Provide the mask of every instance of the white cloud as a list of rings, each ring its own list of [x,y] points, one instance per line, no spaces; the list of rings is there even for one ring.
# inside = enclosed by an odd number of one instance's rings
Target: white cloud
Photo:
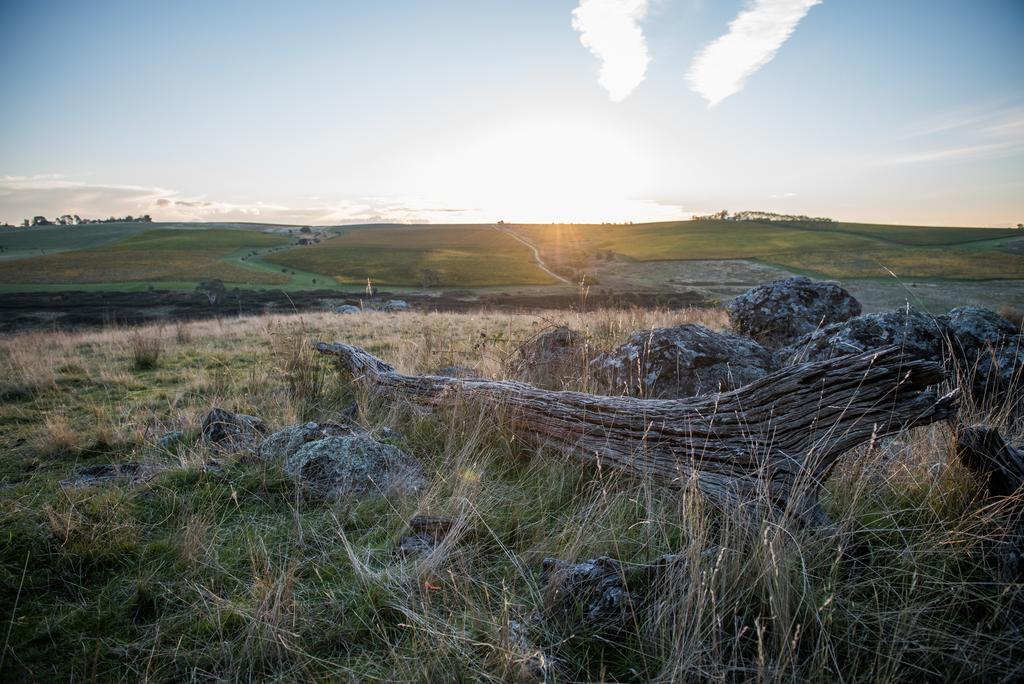
[[[823,0],[754,0],[729,24],[729,32],[706,46],[693,61],[686,77],[692,89],[705,98],[711,107],[742,89],[748,77],[770,62],[812,6],[819,4]]]
[[[580,33],[580,42],[601,61],[598,81],[607,90],[611,101],[619,102],[629,95],[643,80],[650,60],[644,35],[638,23],[645,17],[648,7],[648,0],[582,0],[573,12],[572,27]]]

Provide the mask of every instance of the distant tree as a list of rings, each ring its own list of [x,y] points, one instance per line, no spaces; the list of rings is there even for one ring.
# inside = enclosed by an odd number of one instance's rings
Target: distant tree
[[[30,222],[29,219],[25,218],[22,223],[22,227],[28,227],[30,226]]]
[[[1017,229],[1020,230],[1024,230],[1024,223],[1018,223],[1017,225]]]
[[[77,214],[73,215],[74,224],[78,225],[82,223],[82,218],[78,215]]]
[[[300,233],[307,234],[313,233],[311,227],[307,226],[304,226],[300,228]]]
[[[44,216],[35,216],[32,221],[32,226],[39,226],[52,225],[50,221]]]

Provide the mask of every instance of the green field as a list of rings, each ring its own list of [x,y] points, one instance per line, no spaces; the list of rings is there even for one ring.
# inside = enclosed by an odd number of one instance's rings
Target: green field
[[[1020,231],[1009,229],[922,227],[840,223],[769,223],[765,222],[702,220],[631,225],[543,225],[515,226],[515,230],[539,247],[548,264],[584,268],[602,253],[611,253],[637,261],[750,259],[800,272],[837,278],[885,277],[893,273],[901,277],[970,279],[975,280],[1024,278],[1024,256],[1013,248],[1024,236]]]
[[[59,283],[66,284],[88,284],[175,281],[197,281],[215,278],[232,283],[271,285],[287,283],[289,276],[264,269],[249,268],[236,261],[226,260],[240,250],[254,250],[288,244],[287,237],[261,232],[215,228],[206,230],[154,229],[135,233],[103,245],[65,251],[22,259],[0,261],[0,283],[35,285]],[[86,241],[85,232],[92,228],[64,229],[68,235]],[[51,240],[51,234],[45,233],[45,240]]]
[[[300,247],[266,256],[265,261],[284,266],[328,275],[343,284],[362,284],[369,278],[375,283],[386,286],[419,286],[423,271],[428,269],[437,272],[439,287],[480,287],[510,285],[546,285],[556,281],[535,265],[531,250],[513,238],[487,226],[466,226],[390,227],[358,227],[347,230],[337,237],[316,245]]]

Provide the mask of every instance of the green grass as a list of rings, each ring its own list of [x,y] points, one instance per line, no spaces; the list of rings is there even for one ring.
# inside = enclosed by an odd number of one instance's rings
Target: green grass
[[[232,283],[257,283],[267,285],[287,283],[289,279],[286,275],[227,261],[229,256],[244,248],[255,249],[287,244],[288,237],[263,232],[221,229],[194,230],[174,229],[154,229],[133,234],[105,245],[12,261],[0,261],[0,283],[25,285],[44,284],[99,284],[120,282],[196,281],[217,278]]]
[[[510,285],[541,285],[556,282],[536,266],[531,250],[514,239],[487,226],[432,226],[427,227],[364,227],[348,229],[339,236],[316,245],[300,247],[268,255],[264,260],[278,265],[329,275],[342,284],[362,284],[369,277],[374,283],[384,286],[416,286],[420,284],[422,271],[429,269],[439,273],[439,287],[480,287]]]
[[[793,270],[836,278],[884,277],[891,271],[902,277],[969,279],[1024,279],[1024,256],[1002,248],[1020,238],[1020,231],[1005,229],[940,228],[839,223],[780,223],[704,220],[630,225],[586,225],[516,226],[516,230],[538,245],[547,261],[581,269],[599,252],[611,252],[636,261],[685,260],[754,259]]]

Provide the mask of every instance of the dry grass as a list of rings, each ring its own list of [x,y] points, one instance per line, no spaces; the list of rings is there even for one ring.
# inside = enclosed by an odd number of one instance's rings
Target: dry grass
[[[609,348],[637,329],[696,321],[724,328],[722,311],[627,311],[438,314],[259,317],[190,323],[188,342],[164,342],[157,366],[141,372],[129,361],[132,335],[164,339],[158,328],[30,335],[0,339],[0,378],[31,390],[0,401],[0,445],[9,455],[1,465],[0,615],[10,616],[11,638],[0,668],[9,679],[524,681],[542,659],[558,681],[1013,681],[1023,675],[1020,580],[1004,577],[1000,556],[1007,523],[1003,510],[977,498],[978,484],[950,459],[951,433],[938,424],[861,447],[849,455],[828,484],[826,503],[837,529],[822,535],[773,518],[754,525],[735,512],[712,509],[695,491],[674,492],[604,470],[584,469],[517,444],[503,428],[502,412],[461,404],[437,416],[359,396],[305,347],[309,339],[336,339],[364,346],[405,372],[422,373],[455,363],[503,378],[519,344],[556,324],[582,330],[592,348]],[[273,465],[217,456],[198,443],[198,421],[212,405],[259,415],[272,427],[334,417],[354,399],[367,426],[422,460],[431,478],[425,491],[366,502],[331,501],[301,491]],[[537,571],[544,556],[578,559],[607,555],[637,564],[671,552],[687,558],[656,588],[657,601],[621,633],[588,635],[530,618],[545,602]],[[72,488],[58,486],[76,463],[156,463],[166,470],[145,483]],[[392,551],[412,513],[452,515],[456,526],[444,544],[425,556],[402,560]],[[996,424],[1019,441],[1022,427],[991,407],[968,407],[970,421]],[[592,384],[584,367],[567,369],[558,386],[584,389]],[[158,448],[161,434],[181,430],[180,442]],[[101,433],[110,450],[95,452]]]

